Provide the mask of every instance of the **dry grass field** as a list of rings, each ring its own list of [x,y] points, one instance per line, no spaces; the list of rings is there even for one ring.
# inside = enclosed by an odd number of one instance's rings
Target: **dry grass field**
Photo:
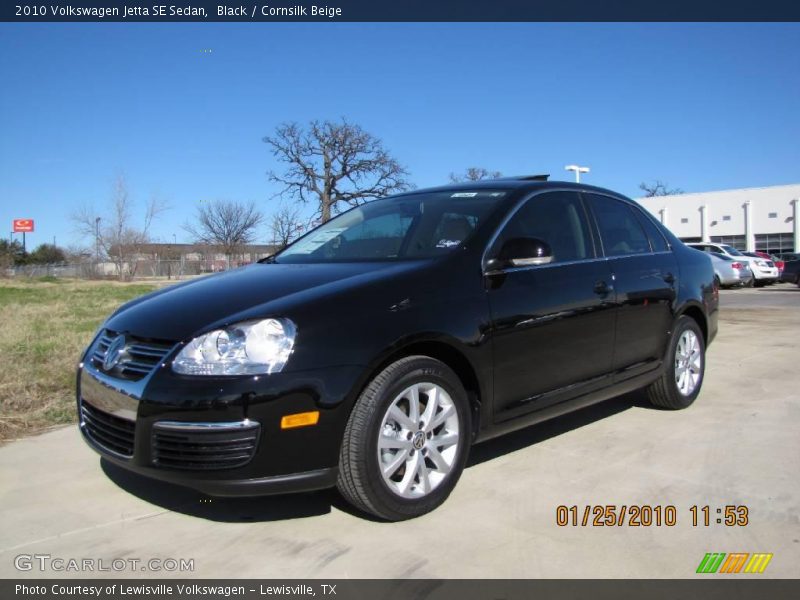
[[[38,280],[0,280],[0,443],[8,441],[53,425],[72,422],[76,419],[74,393],[75,369],[81,353],[104,318],[122,303],[157,288],[151,284],[84,281],[43,278]]]

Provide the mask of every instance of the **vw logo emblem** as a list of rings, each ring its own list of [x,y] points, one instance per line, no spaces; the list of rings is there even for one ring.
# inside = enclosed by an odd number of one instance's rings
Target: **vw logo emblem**
[[[412,445],[416,450],[420,450],[424,447],[426,440],[426,436],[424,431],[417,431],[412,438]]]
[[[106,351],[102,366],[107,371],[112,369],[119,362],[120,356],[126,344],[126,340],[124,335],[120,335],[112,340]]]

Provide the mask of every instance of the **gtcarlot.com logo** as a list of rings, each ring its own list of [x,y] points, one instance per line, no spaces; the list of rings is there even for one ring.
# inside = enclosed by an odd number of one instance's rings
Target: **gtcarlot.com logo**
[[[20,554],[15,557],[14,564],[15,568],[20,571],[61,572],[122,572],[126,571],[177,572],[194,572],[194,559],[158,558],[93,558],[55,557],[49,554]]]
[[[755,574],[759,573],[763,573],[773,556],[773,553],[706,553],[697,568],[696,572],[706,574],[716,573],[725,574],[751,573]]]

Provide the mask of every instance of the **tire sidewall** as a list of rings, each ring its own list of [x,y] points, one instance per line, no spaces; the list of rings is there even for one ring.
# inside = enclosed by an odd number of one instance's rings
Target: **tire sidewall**
[[[421,358],[411,362],[397,373],[378,390],[374,408],[361,435],[365,450],[365,483],[384,506],[401,518],[410,518],[429,512],[444,502],[457,483],[468,457],[471,435],[471,417],[468,405],[466,392],[454,372],[442,363],[433,359]],[[455,406],[459,420],[459,446],[453,466],[446,478],[431,492],[425,497],[417,499],[408,499],[400,497],[390,490],[381,475],[377,447],[379,433],[383,418],[390,405],[399,394],[412,385],[421,382],[428,382],[441,386],[450,396]]]

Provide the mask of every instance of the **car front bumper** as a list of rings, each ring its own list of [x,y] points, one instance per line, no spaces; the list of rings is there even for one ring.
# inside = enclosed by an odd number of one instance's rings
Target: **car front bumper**
[[[215,496],[245,496],[314,490],[335,486],[340,445],[352,401],[351,390],[357,389],[362,368],[353,366],[255,377],[204,378],[179,376],[166,369],[160,369],[136,384],[109,377],[90,363],[82,363],[78,371],[77,400],[82,437],[91,447],[112,464],[143,476],[192,488]],[[286,429],[281,428],[282,416],[319,410],[319,419],[316,425]],[[180,424],[187,429],[176,436],[162,436],[165,424]],[[236,425],[247,424],[252,435],[240,436]],[[233,455],[241,459],[229,462]]]

